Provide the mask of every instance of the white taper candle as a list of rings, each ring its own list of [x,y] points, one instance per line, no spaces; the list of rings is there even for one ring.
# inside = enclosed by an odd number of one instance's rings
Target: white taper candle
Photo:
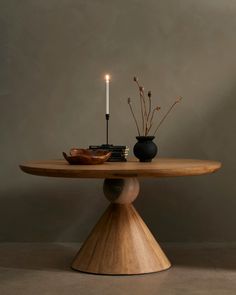
[[[110,75],[106,74],[108,75],[105,75],[106,87],[106,114],[109,114],[109,89]]]

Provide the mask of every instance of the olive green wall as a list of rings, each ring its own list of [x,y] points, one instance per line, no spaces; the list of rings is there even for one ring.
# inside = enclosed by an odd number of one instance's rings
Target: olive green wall
[[[235,183],[236,161],[235,115],[236,101],[236,1],[228,0],[119,0],[84,1],[80,0],[24,0],[0,0],[0,148],[1,152],[0,175],[0,241],[82,241],[107,205],[102,193],[102,180],[77,180],[36,177],[24,174],[18,169],[18,164],[27,160],[61,158],[61,151],[68,151],[71,146],[86,147],[90,144],[104,143],[104,73],[108,72],[112,74],[111,93],[111,141],[115,144],[127,144],[132,148],[135,142],[136,131],[126,103],[127,97],[138,95],[132,79],[134,74],[141,78],[145,87],[152,90],[154,98],[164,111],[179,94],[185,98],[159,132],[156,139],[160,157],[187,157],[222,160],[224,168],[217,174],[206,176],[141,181],[141,193],[135,205],[153,232],[161,241],[178,242],[236,242],[236,187]]]

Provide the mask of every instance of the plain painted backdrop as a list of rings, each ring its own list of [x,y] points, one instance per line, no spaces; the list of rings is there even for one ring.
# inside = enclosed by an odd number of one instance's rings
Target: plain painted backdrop
[[[137,75],[147,89],[152,89],[154,101],[161,106],[163,113],[178,95],[185,97],[162,127],[156,138],[160,157],[190,157],[223,161],[223,169],[214,175],[193,177],[141,180],[141,195],[134,204],[154,234],[160,241],[177,242],[236,242],[236,187],[235,183],[236,161],[235,117],[236,101],[236,1],[228,0],[119,0],[49,0],[35,1],[0,0],[0,149],[1,153],[0,174],[0,241],[82,241],[108,204],[102,193],[102,180],[44,178],[23,174],[17,165],[27,160],[61,158],[61,152],[75,146],[86,147],[90,144],[101,144],[105,141],[104,122],[105,99],[103,75],[108,72],[112,75],[111,90],[111,126],[110,139],[113,144],[128,144],[132,150],[135,141],[136,131],[127,106],[127,96],[137,97],[137,91],[132,80],[133,75]]]

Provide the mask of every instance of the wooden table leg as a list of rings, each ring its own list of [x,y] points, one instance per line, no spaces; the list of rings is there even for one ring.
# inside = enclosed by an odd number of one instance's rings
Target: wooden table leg
[[[137,178],[127,178],[123,179],[105,179],[104,184],[104,193],[106,197],[111,203],[96,225],[79,251],[72,264],[72,268],[79,271],[97,274],[124,275],[141,274],[161,271],[169,268],[171,265],[164,253],[146,225],[131,203],[138,197],[139,189],[139,183]]]

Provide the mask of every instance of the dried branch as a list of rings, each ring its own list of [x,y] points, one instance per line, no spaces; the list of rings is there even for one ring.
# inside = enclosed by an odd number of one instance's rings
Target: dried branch
[[[148,120],[147,108],[146,101],[147,101],[145,96],[144,87],[140,87],[140,96],[142,97],[144,108],[144,136],[148,135],[147,134],[147,130]]]
[[[140,84],[136,75],[133,79],[134,81],[137,85],[139,91],[141,119],[142,119],[142,127],[143,128],[139,129],[138,122],[134,113],[131,103],[131,99],[129,97],[128,99],[128,103],[133,117],[136,125],[139,136],[142,134],[143,136],[147,136],[149,133],[154,124],[153,123],[155,117],[155,113],[160,110],[160,107],[158,106],[153,109],[152,108],[152,95],[151,91],[148,91],[147,96],[146,98],[145,94],[144,87],[140,85]],[[175,101],[170,107],[158,124],[155,130],[154,135],[155,135],[157,131],[177,103],[181,101],[182,97],[178,97]],[[141,130],[142,132],[139,131]]]
[[[151,123],[152,120],[149,120],[151,113],[151,109],[152,105],[151,96],[152,95],[150,90],[149,92],[148,90],[148,112],[147,116],[146,129],[146,134],[144,135],[147,135],[150,129]]]
[[[148,119],[146,101],[144,90],[144,87],[140,85],[137,77],[133,77],[135,78],[133,79],[137,85],[139,91],[140,101],[141,108],[142,120],[143,133],[144,137],[146,135],[147,123]]]
[[[139,90],[140,98],[140,109],[142,120],[142,126],[143,136],[144,134],[145,126],[145,122],[144,113],[145,103],[142,96],[140,91],[141,87],[138,81],[138,78],[136,77],[133,78],[134,81],[137,85]]]
[[[148,129],[148,133],[147,131],[148,134],[153,125],[153,121],[155,113],[161,109],[162,108],[158,106],[152,110],[150,120],[150,124]]]
[[[149,118],[151,111],[152,103],[151,98],[152,94],[151,91],[148,91],[149,105],[148,118]]]
[[[140,93],[141,98],[142,97],[144,105],[144,114],[147,121],[147,112],[146,99],[144,89],[145,88],[141,86],[139,89]]]
[[[176,104],[180,102],[182,99],[182,97],[178,97],[180,98],[177,98],[175,102],[171,105],[169,109],[163,117],[157,126],[154,132],[154,136],[155,135],[157,131],[162,124],[165,120],[169,114]]]
[[[132,107],[131,103],[131,99],[129,96],[128,101],[128,103],[133,117],[135,122],[136,126],[139,136],[140,136],[140,132],[137,120]]]

